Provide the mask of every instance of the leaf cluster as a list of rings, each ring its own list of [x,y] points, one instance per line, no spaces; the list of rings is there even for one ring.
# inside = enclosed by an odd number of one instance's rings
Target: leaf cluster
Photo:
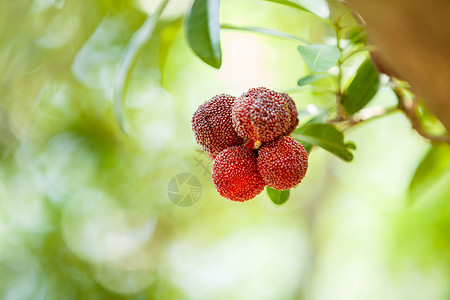
[[[345,140],[344,132],[351,127],[364,121],[385,115],[398,109],[398,107],[377,109],[383,113],[369,111],[367,107],[375,97],[382,86],[381,75],[369,52],[371,47],[368,43],[364,27],[353,17],[349,8],[344,5],[335,3],[331,7],[326,0],[307,1],[303,0],[262,0],[277,5],[282,5],[296,10],[301,14],[307,13],[314,16],[332,29],[332,34],[322,43],[313,43],[292,33],[284,32],[270,28],[229,24],[220,24],[220,0],[194,0],[186,16],[183,24],[187,43],[195,55],[213,68],[220,68],[222,63],[222,54],[220,36],[221,30],[237,30],[261,34],[297,42],[297,50],[309,72],[297,80],[298,88],[318,87],[326,80],[334,82],[334,88],[331,92],[336,96],[335,104],[328,107],[315,106],[315,112],[311,114],[307,110],[299,111],[299,118],[305,117],[299,128],[293,132],[292,136],[303,144],[309,154],[314,147],[319,147],[348,162],[352,161],[354,156],[352,152],[356,147],[354,143]],[[116,116],[123,130],[126,131],[123,107],[126,96],[127,82],[142,47],[151,37],[160,16],[168,0],[162,0],[155,11],[134,35],[122,60],[122,72],[118,73],[115,89]],[[283,191],[268,190],[269,197],[277,204],[284,203],[289,196],[289,192]],[[350,66],[357,71],[350,75],[345,72]]]

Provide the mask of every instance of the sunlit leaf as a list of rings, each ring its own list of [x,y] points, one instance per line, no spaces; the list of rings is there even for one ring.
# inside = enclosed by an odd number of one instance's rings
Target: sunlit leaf
[[[310,75],[300,78],[297,83],[298,86],[302,86],[307,85],[313,83],[322,79],[331,76],[328,74],[313,74],[311,75]]]
[[[219,0],[195,0],[189,13],[186,20],[186,26],[187,40],[189,45],[196,55],[206,63],[215,68],[220,68],[222,60],[220,41],[219,3]]]
[[[354,78],[345,92],[343,98],[342,103],[345,110],[347,114],[353,114],[365,107],[376,94],[380,86],[380,82],[379,73],[374,65],[370,59],[366,59],[361,65],[358,69]]]
[[[275,189],[269,188],[271,187],[266,186],[266,191],[269,197],[274,204],[279,205],[283,204],[284,203],[289,199],[290,194],[290,190],[286,190],[280,191]]]
[[[340,51],[337,47],[329,45],[321,44],[314,44],[305,46],[299,45],[297,48],[303,59],[310,70],[317,73],[324,72],[326,71],[336,64],[339,59],[341,55]]]
[[[264,1],[268,1],[277,3],[299,9],[305,11],[309,12],[322,18],[328,18],[330,15],[330,11],[327,3],[326,0],[270,0],[266,0]]]
[[[301,38],[296,36],[282,31],[265,28],[249,26],[241,26],[229,24],[223,24],[222,23],[221,28],[225,29],[229,29],[245,31],[253,32],[262,34],[270,36],[282,38],[286,39],[295,40],[301,42],[305,44],[309,44],[309,42],[304,39]]]
[[[348,150],[356,148],[353,143],[344,143],[344,135],[338,128],[333,125],[329,124],[307,124],[295,130],[292,134],[293,137],[301,142],[316,145],[336,155],[342,159],[346,161],[351,161],[353,158],[353,154]]]
[[[329,18],[330,14],[330,10],[328,4],[326,0],[296,0],[297,4],[298,3],[314,14],[322,18]]]
[[[450,146],[445,144],[437,144],[432,146],[422,159],[417,168],[409,185],[409,204],[413,204],[420,194],[429,189],[438,178],[442,177],[445,172],[450,172]]]

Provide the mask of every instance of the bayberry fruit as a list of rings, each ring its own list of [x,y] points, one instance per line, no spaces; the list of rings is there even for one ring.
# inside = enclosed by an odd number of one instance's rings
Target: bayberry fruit
[[[291,137],[287,136],[283,136],[273,141],[263,145],[259,150],[257,161],[257,167],[260,174],[269,187],[279,190],[286,190],[294,187],[301,182],[305,175],[308,167],[308,158],[307,153],[302,145]]]
[[[228,148],[221,152],[215,159],[212,168],[212,180],[216,189],[220,195],[230,200],[243,202],[251,199],[262,192],[265,186],[265,183],[257,169],[257,151],[243,145]]]
[[[294,131],[299,123],[298,117],[298,113],[295,102],[294,101],[287,93],[281,93],[281,94],[287,101],[288,106],[290,113],[291,118],[289,127],[286,133],[286,135],[288,135]]]
[[[236,100],[236,98],[232,96],[224,94],[220,94],[199,106],[192,119],[192,129],[197,143],[202,146],[202,149],[212,155],[218,155],[223,150],[231,146],[239,145],[243,143],[243,139],[237,134],[232,125],[231,114],[232,107]]]
[[[291,122],[291,115],[287,100],[279,93],[262,87],[252,89],[240,96],[233,106],[232,111],[232,124],[237,133],[242,137],[247,140],[258,142],[268,142],[286,133],[290,126]]]

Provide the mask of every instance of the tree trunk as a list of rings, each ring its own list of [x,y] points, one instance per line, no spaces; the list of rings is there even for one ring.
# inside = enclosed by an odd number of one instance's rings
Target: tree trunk
[[[370,41],[379,49],[379,58],[401,78],[410,83],[415,93],[423,99],[430,111],[436,115],[450,133],[450,4],[450,0],[435,0],[431,1],[417,0],[348,0],[349,5],[359,13],[366,22]]]

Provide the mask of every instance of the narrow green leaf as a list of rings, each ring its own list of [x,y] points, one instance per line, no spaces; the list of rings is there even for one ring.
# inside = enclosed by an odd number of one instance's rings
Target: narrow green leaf
[[[347,32],[347,37],[352,44],[360,43],[367,44],[367,37],[365,28],[360,26],[358,26],[351,29]]]
[[[231,29],[236,30],[253,32],[262,34],[275,37],[293,40],[306,44],[310,44],[309,42],[304,39],[288,33],[281,31],[265,28],[249,26],[243,26],[228,24],[222,24],[221,27],[223,29]]]
[[[450,146],[445,144],[437,144],[432,146],[422,159],[417,168],[409,184],[409,204],[413,204],[419,196],[429,188],[436,180],[438,178],[442,177],[445,172],[450,172]]]
[[[336,155],[342,159],[346,161],[351,161],[353,158],[353,154],[348,150],[356,148],[353,143],[344,143],[344,135],[338,128],[333,125],[329,124],[307,124],[295,130],[291,135],[296,139],[303,143],[306,143],[316,145]]]
[[[309,12],[321,18],[327,19],[330,15],[330,12],[329,7],[326,1],[327,0],[291,0],[293,1],[285,0],[264,0],[267,1],[277,3],[295,8],[301,10]]]
[[[187,40],[189,45],[196,55],[206,63],[215,68],[220,68],[222,60],[220,41],[219,3],[219,0],[195,0],[188,15],[187,14],[186,24]]]
[[[313,72],[318,73],[326,71],[336,64],[339,59],[341,55],[340,51],[337,47],[329,45],[321,44],[314,44],[305,46],[299,45],[297,48],[302,57],[309,69]]]
[[[380,86],[380,82],[379,73],[374,65],[368,57],[361,65],[358,69],[354,78],[347,89],[344,93],[342,103],[346,113],[350,115],[355,113],[365,107],[376,94]]]
[[[116,119],[125,135],[129,135],[128,134],[124,112],[124,108],[129,80],[139,57],[144,47],[153,35],[154,31],[159,19],[169,0],[162,0],[155,10],[153,14],[149,15],[145,21],[141,26],[134,34],[130,40],[121,58],[115,78],[113,89],[113,96],[114,106],[113,108]]]
[[[274,204],[279,205],[283,204],[284,203],[287,201],[290,195],[290,190],[286,190],[280,191],[275,189],[269,188],[271,187],[266,186],[266,191],[269,197]]]
[[[159,34],[164,33],[164,38],[160,38],[157,42],[156,52],[154,56],[154,66],[160,70],[160,82],[163,87],[167,88],[164,86],[166,81],[165,79],[167,68],[165,67],[169,57],[169,51],[172,46],[177,39],[180,30],[183,24],[182,16],[178,18],[167,20],[164,23],[165,26],[160,29]]]
[[[298,3],[307,9],[307,10],[320,17],[326,19],[330,17],[330,10],[328,4],[326,0],[296,0],[297,4]]]
[[[301,10],[308,12],[311,12],[308,10],[304,7],[293,1],[285,0],[266,0],[264,1],[272,2],[288,6]]]
[[[298,86],[302,86],[307,85],[313,83],[322,79],[331,76],[328,74],[312,74],[299,79],[297,83]]]
[[[53,6],[56,8],[60,10],[64,7],[65,3],[65,0],[53,0]]]

